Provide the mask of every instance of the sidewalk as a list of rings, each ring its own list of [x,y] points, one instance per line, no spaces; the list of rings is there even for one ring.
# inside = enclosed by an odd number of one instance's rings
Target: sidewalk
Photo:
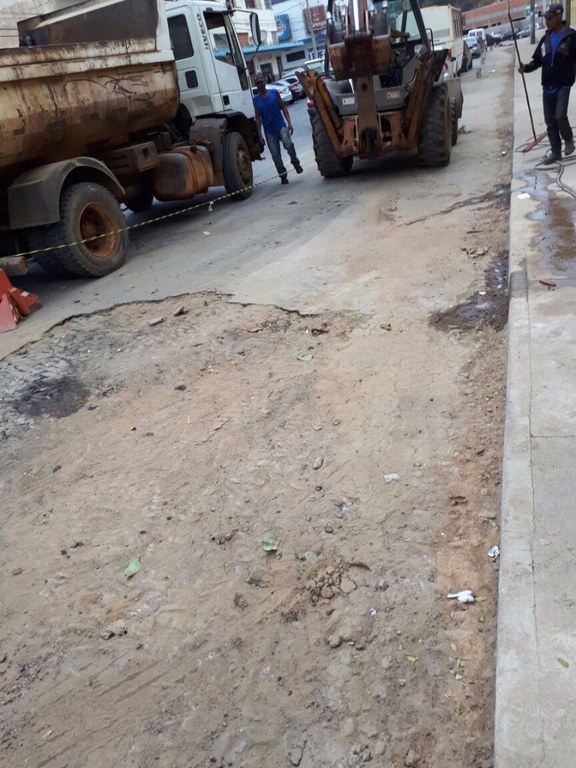
[[[495,729],[495,767],[505,768],[573,768],[576,764],[576,730],[573,722],[576,700],[576,475],[574,471],[576,448],[576,237],[575,227],[576,200],[560,187],[576,192],[576,155],[561,166],[535,167],[548,148],[547,139],[527,154],[514,153],[510,217],[510,295],[508,377],[502,497]],[[515,74],[514,149],[533,138],[521,77]],[[537,134],[545,131],[542,114],[540,72],[525,75]],[[523,39],[519,50],[524,61],[529,61],[534,46]],[[570,116],[576,126],[576,92],[573,88]]]

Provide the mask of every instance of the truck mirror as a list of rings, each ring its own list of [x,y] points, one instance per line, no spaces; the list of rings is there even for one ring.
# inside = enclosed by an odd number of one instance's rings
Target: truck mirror
[[[250,13],[250,25],[251,33],[254,45],[258,48],[262,43],[261,33],[258,14],[254,13]]]

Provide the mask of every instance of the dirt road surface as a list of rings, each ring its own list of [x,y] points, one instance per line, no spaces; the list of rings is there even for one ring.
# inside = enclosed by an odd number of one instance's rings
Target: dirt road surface
[[[0,340],[2,488],[1,752],[3,765],[17,768],[100,768],[111,765],[172,768],[289,766],[339,768],[369,763],[382,768],[485,768],[491,767],[497,566],[486,553],[497,542],[504,389],[512,49],[491,51],[480,77],[465,77],[465,125],[448,168],[424,171],[405,155],[375,166],[361,163],[345,181],[323,182],[312,165],[305,111],[300,106],[299,144],[307,169],[286,188],[271,182],[246,203],[205,210],[136,235],[132,257],[121,274],[94,283],[43,284],[45,309]],[[446,594],[470,588],[478,601],[461,605]],[[195,259],[182,261],[193,245]]]

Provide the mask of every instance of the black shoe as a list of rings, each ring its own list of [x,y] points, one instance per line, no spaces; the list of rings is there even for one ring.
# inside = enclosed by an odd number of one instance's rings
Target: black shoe
[[[303,173],[303,169],[299,162],[298,164],[294,164],[294,168],[295,168],[297,174],[299,174]]]
[[[541,163],[545,165],[553,164],[559,162],[561,159],[561,155],[551,152],[549,152],[542,158]]]
[[[283,174],[280,176],[281,180],[281,184],[288,184],[289,182],[289,180],[287,174]]]

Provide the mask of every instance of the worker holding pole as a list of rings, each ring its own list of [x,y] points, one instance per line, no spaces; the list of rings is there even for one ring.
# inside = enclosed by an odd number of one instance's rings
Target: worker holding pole
[[[543,106],[544,118],[550,143],[550,149],[541,162],[545,164],[552,164],[562,159],[562,140],[564,140],[564,155],[568,156],[575,152],[574,135],[567,115],[571,88],[575,81],[576,53],[576,31],[567,25],[562,19],[564,10],[561,4],[551,4],[544,13],[546,32],[534,51],[531,61],[526,64],[520,63],[517,71],[523,75],[542,67]]]

